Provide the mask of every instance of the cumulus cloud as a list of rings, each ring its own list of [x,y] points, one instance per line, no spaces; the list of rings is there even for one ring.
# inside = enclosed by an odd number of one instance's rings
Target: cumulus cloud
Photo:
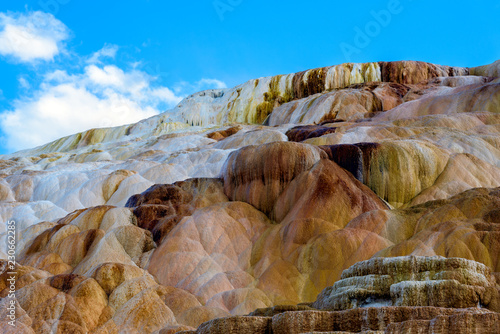
[[[27,79],[21,76],[21,77],[18,78],[18,82],[20,87],[24,89],[28,89],[30,88],[30,84]]]
[[[101,64],[103,59],[108,58],[114,59],[119,48],[117,45],[107,44],[102,48],[102,49],[94,53],[87,61],[87,63],[94,64],[96,63]]]
[[[202,78],[202,79],[194,83],[185,82],[185,81],[180,82],[175,85],[174,90],[177,93],[184,91],[188,91],[195,92],[210,89],[222,89],[227,88],[227,85],[222,81],[216,79],[208,78]]]
[[[4,135],[4,139],[9,150],[18,150],[37,146],[67,135],[93,128],[114,126],[132,123],[157,114],[166,109],[175,106],[182,98],[166,87],[155,87],[152,83],[153,78],[143,72],[135,70],[125,71],[113,65],[101,66],[88,64],[80,74],[70,74],[60,70],[49,73],[45,76],[38,92],[31,98],[24,98],[16,101],[12,110],[3,113],[0,117],[0,126]]]
[[[222,89],[227,88],[227,85],[223,82],[219,80],[215,79],[208,79],[204,78],[197,82],[197,84],[200,88],[203,87],[212,87],[218,89]]]
[[[13,13],[0,13],[0,54],[4,56],[8,56],[19,62],[30,63],[38,60],[42,60],[46,61],[53,60],[55,56],[62,52],[64,48],[63,41],[67,39],[69,35],[68,28],[60,21],[55,18],[52,14],[37,11],[25,14]]]

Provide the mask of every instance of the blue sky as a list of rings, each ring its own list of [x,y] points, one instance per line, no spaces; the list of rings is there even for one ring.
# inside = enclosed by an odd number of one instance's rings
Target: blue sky
[[[0,5],[0,154],[42,144],[56,138],[92,127],[108,126],[134,122],[172,107],[184,96],[202,89],[233,86],[257,77],[301,71],[306,69],[348,62],[404,60],[419,60],[454,66],[475,66],[491,63],[500,58],[499,2],[493,1],[414,1],[408,0],[335,2],[327,1],[200,0],[196,1],[125,0],[120,1],[100,0],[39,0],[33,1],[3,1]]]

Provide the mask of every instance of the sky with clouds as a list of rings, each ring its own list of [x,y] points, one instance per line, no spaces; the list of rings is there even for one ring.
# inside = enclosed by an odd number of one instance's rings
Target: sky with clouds
[[[201,0],[194,2],[151,0],[123,0],[119,2],[108,0],[37,0],[33,1],[3,1],[0,5],[0,153],[6,153],[43,144],[66,135],[91,128],[120,125],[134,122],[172,108],[185,96],[203,89],[230,87],[256,77],[287,73],[347,62],[406,60],[419,60],[455,66],[475,66],[490,63],[500,58],[500,30],[497,26],[500,4],[492,1],[463,2],[459,1],[413,1],[409,0],[361,1],[344,4],[329,0],[310,1],[216,0]]]

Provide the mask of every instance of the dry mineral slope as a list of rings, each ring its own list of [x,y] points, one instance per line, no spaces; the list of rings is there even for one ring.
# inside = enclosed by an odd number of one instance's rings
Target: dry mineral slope
[[[112,128],[89,130],[31,149],[0,157],[0,214],[2,221],[15,220],[17,237],[16,295],[17,328],[7,325],[7,306],[10,302],[7,263],[0,259],[0,332],[7,333],[173,333],[183,331],[202,333],[306,333],[310,332],[465,333],[499,333],[500,229],[500,62],[476,68],[459,68],[409,61],[341,65],[253,80],[231,89],[204,91],[188,97],[174,109],[135,124]],[[6,224],[0,226],[0,258],[6,258]]]

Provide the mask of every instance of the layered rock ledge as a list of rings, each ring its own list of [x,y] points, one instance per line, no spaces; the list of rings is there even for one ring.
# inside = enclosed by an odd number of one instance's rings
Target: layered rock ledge
[[[491,274],[491,270],[483,264],[461,258],[423,257],[408,256],[410,257],[376,258],[365,261],[359,262],[343,272],[340,280],[331,287],[325,288],[312,305],[316,309],[341,310],[372,306],[431,306],[449,308],[467,308],[474,307],[487,308],[497,312],[500,311],[499,292],[495,277]]]
[[[499,295],[500,287],[488,267],[480,263],[460,258],[426,257],[407,256],[392,258],[375,258],[357,263],[343,272],[340,280],[331,287],[324,289],[315,302],[308,305],[282,306],[257,310],[249,315],[217,319],[204,323],[195,331],[183,331],[178,333],[216,334],[222,333],[365,333],[496,333],[500,330]]]
[[[268,334],[343,333],[362,333],[367,334],[382,333],[401,334],[424,333],[474,333],[495,334],[500,330],[500,314],[477,309],[456,309],[425,307],[390,307],[372,308],[374,307],[341,311],[312,311],[286,312],[270,317],[259,317],[255,316],[222,318],[213,320],[203,324],[195,331],[181,331],[177,333],[190,334],[206,334],[237,333],[246,334],[255,333]]]

